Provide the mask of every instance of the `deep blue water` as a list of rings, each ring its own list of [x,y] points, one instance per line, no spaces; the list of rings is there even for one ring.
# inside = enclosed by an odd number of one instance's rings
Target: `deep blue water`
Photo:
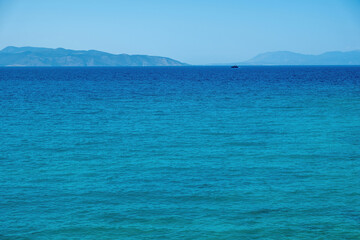
[[[134,68],[0,68],[0,240],[97,239],[360,239],[360,67],[242,67],[236,70],[225,67],[177,67]]]

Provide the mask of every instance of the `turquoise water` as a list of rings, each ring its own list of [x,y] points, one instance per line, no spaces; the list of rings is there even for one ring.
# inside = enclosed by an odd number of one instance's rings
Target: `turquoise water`
[[[225,67],[181,67],[135,68],[0,68],[0,239],[14,240],[77,239],[307,239],[360,239],[360,67],[243,67],[235,70]]]

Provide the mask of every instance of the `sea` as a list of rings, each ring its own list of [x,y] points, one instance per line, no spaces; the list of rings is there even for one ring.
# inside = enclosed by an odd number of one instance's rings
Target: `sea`
[[[244,66],[234,69],[227,66],[209,67],[107,67],[80,68],[74,67],[52,68],[12,67],[0,68],[0,240],[76,240],[151,239],[237,239],[241,240],[360,239],[360,67],[330,66]]]

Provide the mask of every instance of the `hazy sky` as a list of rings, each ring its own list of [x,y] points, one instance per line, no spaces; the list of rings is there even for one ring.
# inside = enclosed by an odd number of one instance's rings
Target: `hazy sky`
[[[22,46],[61,47],[80,50],[95,49],[115,53],[142,54],[165,56],[192,64],[222,63],[244,61],[262,52],[284,50],[313,54],[337,50],[346,51],[360,48],[360,0],[168,0],[57,0],[0,0],[0,48],[8,46]]]

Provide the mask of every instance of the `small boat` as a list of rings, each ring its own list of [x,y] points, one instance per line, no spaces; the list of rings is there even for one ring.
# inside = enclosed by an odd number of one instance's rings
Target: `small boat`
[[[240,68],[236,65],[232,65],[234,66],[231,66],[231,68]]]

